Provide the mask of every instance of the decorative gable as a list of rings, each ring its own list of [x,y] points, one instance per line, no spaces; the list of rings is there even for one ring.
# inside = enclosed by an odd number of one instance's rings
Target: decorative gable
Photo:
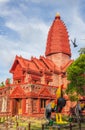
[[[18,63],[19,65],[23,70],[27,70],[28,67],[30,63],[30,60],[26,59],[21,56],[16,56],[13,64],[10,70],[10,73],[13,73],[14,72],[17,65]]]
[[[10,95],[10,98],[26,98],[26,94],[23,89],[19,86],[17,86]]]
[[[50,94],[49,90],[45,87],[41,89],[39,93],[39,97],[46,97],[44,98],[48,97],[51,97],[51,92]]]

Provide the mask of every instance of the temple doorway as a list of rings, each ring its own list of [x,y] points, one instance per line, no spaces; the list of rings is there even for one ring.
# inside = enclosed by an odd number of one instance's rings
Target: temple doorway
[[[13,115],[23,114],[22,113],[22,99],[18,98],[20,99],[17,98],[13,100],[13,113],[12,111]]]

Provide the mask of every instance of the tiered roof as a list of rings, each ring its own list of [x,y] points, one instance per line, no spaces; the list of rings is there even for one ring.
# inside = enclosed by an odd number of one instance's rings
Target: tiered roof
[[[60,69],[50,60],[49,59],[44,57],[45,56],[40,56],[40,58],[39,59],[35,57],[32,57],[31,60],[28,60],[20,56],[21,57],[17,56],[16,56],[13,64],[10,70],[10,71],[12,74],[15,70],[17,64],[21,64],[20,65],[22,69],[23,70],[33,73],[40,74],[44,72],[45,73],[49,73],[50,74],[52,72],[56,73],[60,73]]]

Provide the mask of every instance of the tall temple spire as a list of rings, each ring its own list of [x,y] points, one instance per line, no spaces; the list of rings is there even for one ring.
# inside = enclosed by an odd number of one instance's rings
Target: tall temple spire
[[[70,48],[69,39],[68,33],[65,25],[63,21],[62,21],[59,13],[57,13],[51,27],[49,31],[47,40],[46,47],[45,55],[48,56],[59,53],[62,53],[68,55],[70,57],[71,56],[71,52]]]

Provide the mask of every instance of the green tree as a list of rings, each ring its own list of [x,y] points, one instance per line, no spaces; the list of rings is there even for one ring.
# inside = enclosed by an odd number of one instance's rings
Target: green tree
[[[81,54],[71,65],[67,70],[67,78],[69,81],[68,88],[67,86],[66,92],[69,96],[71,101],[74,100],[72,101],[77,100],[78,100],[79,95],[85,95],[85,54]]]
[[[0,85],[0,87],[4,87],[5,86],[4,82],[1,82]]]
[[[80,55],[83,54],[85,54],[85,48],[82,48],[78,51]]]

